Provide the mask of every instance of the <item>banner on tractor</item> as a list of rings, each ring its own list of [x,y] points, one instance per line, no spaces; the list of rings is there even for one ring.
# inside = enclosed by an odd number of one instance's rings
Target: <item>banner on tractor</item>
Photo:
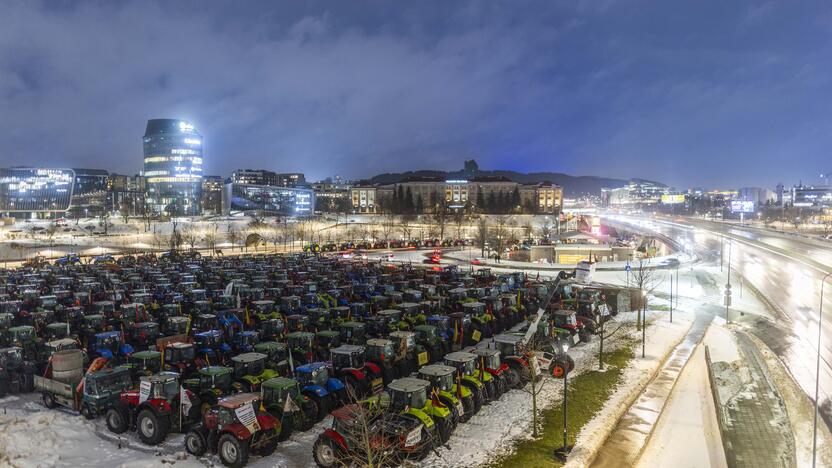
[[[243,424],[251,434],[260,430],[260,426],[257,420],[255,411],[252,403],[248,403],[240,407],[235,410],[236,415],[241,424]]]
[[[149,380],[143,380],[140,382],[139,395],[139,403],[146,401],[150,396],[152,384]]]

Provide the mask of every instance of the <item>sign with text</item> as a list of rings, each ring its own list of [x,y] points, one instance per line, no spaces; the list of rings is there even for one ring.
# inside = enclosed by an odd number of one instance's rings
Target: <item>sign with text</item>
[[[731,203],[731,213],[755,213],[755,204],[753,201],[733,200]]]

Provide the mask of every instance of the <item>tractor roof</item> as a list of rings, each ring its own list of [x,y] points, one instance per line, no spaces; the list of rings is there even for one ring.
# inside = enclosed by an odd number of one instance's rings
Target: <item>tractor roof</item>
[[[274,377],[263,382],[261,386],[264,388],[281,389],[283,388],[296,387],[299,383],[293,379],[288,378],[284,377]]]
[[[436,327],[432,325],[419,325],[415,327],[414,326],[414,330],[419,331],[431,331],[436,329]]]
[[[471,353],[460,351],[454,352],[445,356],[445,360],[455,362],[465,362],[475,360],[477,356]]]
[[[349,404],[335,410],[331,413],[334,418],[343,421],[349,422],[353,421],[360,416],[362,409],[360,405],[356,404]]]
[[[408,331],[396,331],[394,332],[389,333],[389,337],[394,337],[398,338],[405,339],[409,336],[415,336],[414,332]]]
[[[162,382],[166,382],[172,380],[178,380],[180,375],[180,374],[173,372],[161,372],[156,374],[155,374],[148,377],[144,376],[141,377],[141,380],[148,380],[154,383]]]
[[[470,353],[483,357],[488,357],[494,355],[499,355],[500,351],[496,349],[492,348],[474,348]]]
[[[362,346],[345,344],[330,350],[332,354],[363,354],[365,348]]]
[[[111,331],[102,332],[95,334],[96,338],[104,338],[119,337],[120,335],[120,331],[115,330]]]
[[[366,345],[369,346],[377,346],[381,347],[385,346],[389,344],[392,345],[392,341],[387,339],[383,339],[375,338],[374,339],[370,339],[366,341]]]
[[[474,308],[485,307],[486,304],[485,304],[481,302],[475,302],[470,302],[462,304],[464,306],[462,307],[470,308]]]
[[[140,359],[160,359],[161,353],[156,351],[145,350],[147,351],[141,351],[135,352],[130,356]]]
[[[448,375],[453,373],[457,370],[452,367],[440,364],[432,364],[430,365],[426,365],[419,369],[419,374],[429,376],[443,376]]]
[[[47,329],[52,329],[59,330],[59,329],[63,330],[68,328],[68,324],[64,322],[57,322],[55,323],[51,323],[47,325]]]
[[[259,351],[263,350],[264,351],[268,351],[283,348],[287,348],[287,344],[279,342],[271,341],[266,341],[264,342],[260,342],[255,345],[255,350]]]
[[[178,342],[174,342],[169,344],[165,347],[180,349],[190,348],[193,347],[193,343]]]
[[[287,338],[303,338],[310,339],[314,337],[316,335],[312,334],[314,333],[301,331],[298,331],[287,334]]]
[[[430,384],[430,382],[421,379],[409,377],[393,380],[388,386],[390,390],[408,393],[418,391],[427,388]]]
[[[251,353],[246,353],[235,356],[231,358],[233,362],[245,363],[249,363],[254,362],[258,360],[265,360],[268,356],[265,354],[254,352],[249,352]]]
[[[245,405],[259,400],[261,395],[254,393],[242,393],[223,398],[218,401],[218,406],[231,409],[235,409]]]
[[[295,372],[306,373],[311,373],[319,369],[327,367],[327,362],[315,362],[295,367]]]
[[[401,313],[401,311],[399,310],[391,309],[387,309],[385,310],[379,311],[377,315],[383,316],[396,315]]]
[[[199,369],[199,373],[205,375],[214,376],[221,375],[233,372],[233,371],[230,367],[222,366],[207,366]]]
[[[572,310],[559,310],[555,311],[554,315],[559,316],[569,316],[576,315],[576,312]]]
[[[273,305],[276,303],[272,300],[258,300],[251,303],[254,305]]]
[[[494,341],[500,343],[505,343],[516,344],[522,341],[524,337],[523,336],[504,334],[500,334],[494,337]]]
[[[341,327],[350,328],[361,328],[365,327],[365,324],[361,322],[357,322],[352,321],[348,322],[341,323]]]
[[[49,346],[57,348],[58,347],[71,345],[77,343],[76,341],[70,338],[60,338],[62,339],[58,339],[47,342]]]
[[[22,325],[21,326],[11,327],[10,326],[9,331],[15,333],[17,332],[32,331],[34,330],[34,326]]]

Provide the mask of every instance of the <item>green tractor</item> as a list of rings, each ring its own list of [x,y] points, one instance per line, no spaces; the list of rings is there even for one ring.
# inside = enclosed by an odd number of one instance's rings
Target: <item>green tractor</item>
[[[366,339],[367,331],[367,324],[360,322],[349,321],[340,324],[339,328],[342,343],[346,344],[363,345]]]
[[[284,377],[275,377],[263,382],[261,388],[263,403],[267,411],[281,421],[281,431],[279,435],[279,441],[286,441],[294,430],[306,431],[312,428],[316,421],[317,409],[314,403],[307,397],[302,394],[299,382],[293,379]]]
[[[288,348],[287,344],[273,341],[258,342],[254,347],[254,352],[265,354],[268,356],[266,362],[266,368],[277,371],[279,375],[288,375],[290,370],[288,360]]]
[[[386,390],[390,397],[388,411],[400,414],[405,414],[417,419],[422,423],[427,434],[423,434],[423,439],[427,440],[431,439],[435,440],[436,445],[444,444],[450,437],[454,429],[454,418],[452,410],[446,406],[437,398],[430,398],[431,383],[425,380],[411,377],[407,377],[392,381]]]
[[[232,363],[234,370],[235,387],[244,392],[258,391],[263,381],[279,376],[276,370],[266,368],[265,364],[268,357],[266,354],[252,352],[238,355],[231,358]]]
[[[494,336],[496,325],[496,321],[493,316],[487,312],[486,304],[479,302],[467,302],[462,304],[463,311],[470,316],[474,330],[472,334],[473,341],[480,342],[482,338],[490,338]]]
[[[298,331],[290,333],[286,336],[288,348],[293,362],[293,366],[311,363],[315,361],[315,348],[314,344],[315,338],[315,334],[303,331]]]
[[[127,366],[130,370],[132,376],[136,379],[142,375],[149,376],[159,372],[162,366],[162,356],[160,352],[156,351],[138,351],[133,353],[129,357]]]
[[[455,418],[460,422],[467,422],[473,416],[475,404],[473,394],[466,386],[458,384],[455,378],[456,370],[452,367],[441,364],[432,364],[421,368],[418,375],[421,379],[429,381],[432,386],[432,391],[435,391],[440,401],[448,407],[453,409]]]
[[[449,341],[443,340],[439,333],[438,328],[432,325],[419,325],[414,328],[416,343],[422,346],[428,354],[428,358],[426,363],[433,363],[439,360],[450,351],[451,345]],[[420,365],[422,360],[420,357]]]
[[[202,407],[203,414],[214,405],[218,402],[219,398],[230,393],[231,394],[234,375],[234,369],[226,366],[208,366],[199,369],[193,377],[183,381],[184,387],[199,396]]]
[[[456,375],[459,384],[467,386],[474,395],[474,401],[475,405],[474,412],[478,412],[483,405],[488,401],[494,393],[489,393],[488,387],[486,382],[491,382],[490,386],[493,392],[494,384],[492,376],[486,372],[476,370],[477,356],[473,354],[459,351],[445,355],[444,364],[456,369]]]

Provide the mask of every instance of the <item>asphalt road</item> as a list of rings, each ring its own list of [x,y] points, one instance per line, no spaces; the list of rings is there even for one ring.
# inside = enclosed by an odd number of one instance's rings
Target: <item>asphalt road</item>
[[[780,312],[774,322],[760,317],[728,317],[746,325],[780,357],[805,393],[814,400],[816,355],[818,339],[818,315],[822,277],[832,269],[832,243],[827,247],[823,241],[798,237],[750,227],[745,227],[701,220],[632,218],[668,236],[675,238],[714,265],[722,264],[727,270],[729,255],[732,274],[740,273],[746,282],[752,283]],[[832,428],[832,323],[832,277],[824,289],[824,318],[821,329],[820,391],[819,396],[821,414],[828,426]],[[733,282],[733,293],[737,292],[736,278]]]

